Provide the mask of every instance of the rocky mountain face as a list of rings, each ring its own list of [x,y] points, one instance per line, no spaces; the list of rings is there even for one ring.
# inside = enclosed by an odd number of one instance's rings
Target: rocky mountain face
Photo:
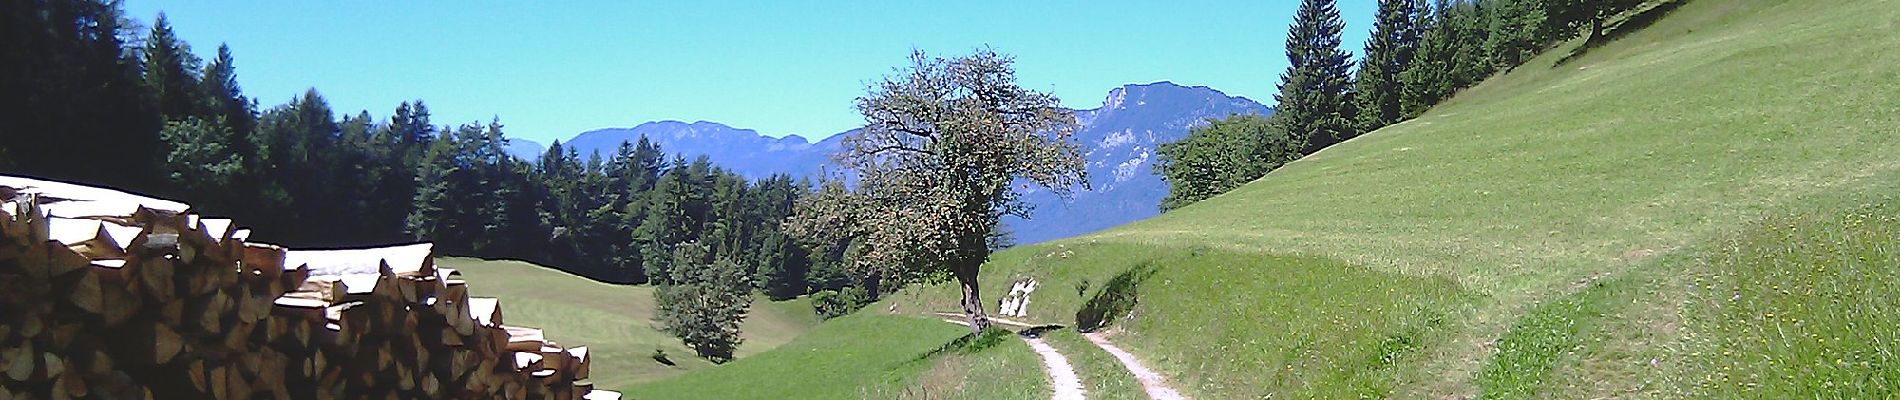
[[[1078,190],[1067,201],[1047,192],[1032,192],[1024,198],[1037,206],[1029,220],[1005,220],[1021,243],[1032,243],[1088,233],[1156,215],[1160,199],[1167,194],[1168,185],[1152,172],[1158,145],[1184,138],[1190,129],[1214,118],[1237,114],[1268,114],[1271,109],[1249,99],[1231,96],[1204,86],[1186,87],[1165,82],[1143,85],[1129,85],[1111,90],[1099,108],[1077,111],[1078,129],[1075,140],[1084,148],[1090,187],[1087,191]]]
[[[1256,102],[1200,86],[1188,87],[1166,82],[1130,85],[1111,90],[1098,108],[1076,111],[1078,126],[1074,139],[1085,151],[1090,188],[1076,190],[1068,200],[1041,189],[1027,194],[1024,198],[1037,206],[1030,220],[1010,219],[1004,222],[1014,233],[1018,242],[1026,244],[1082,234],[1156,215],[1160,198],[1167,194],[1167,185],[1152,172],[1157,145],[1184,138],[1189,129],[1211,119],[1236,114],[1267,114],[1272,110]],[[665,152],[688,156],[707,155],[716,165],[755,179],[779,173],[811,177],[837,167],[829,162],[829,155],[839,149],[842,133],[817,142],[794,135],[774,139],[749,129],[741,129],[711,122],[658,121],[627,128],[610,128],[585,132],[564,143],[584,156],[594,151],[609,156],[621,142],[637,141],[642,135],[659,144]],[[513,144],[526,150],[540,147],[530,142]]]

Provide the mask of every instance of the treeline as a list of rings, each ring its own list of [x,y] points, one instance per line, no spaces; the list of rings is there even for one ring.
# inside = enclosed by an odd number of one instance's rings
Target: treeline
[[[713,265],[716,259],[741,266],[752,285],[777,299],[854,285],[839,268],[841,244],[801,244],[782,233],[780,224],[811,185],[782,175],[751,182],[702,158],[690,160],[666,154],[653,143],[624,144],[613,154],[579,154],[556,143],[535,162],[509,156],[500,122],[436,125],[423,101],[401,103],[385,120],[361,112],[339,118],[314,89],[284,104],[262,109],[238,87],[232,51],[221,45],[208,63],[193,53],[161,14],[148,29],[137,29],[112,0],[0,1],[9,45],[0,48],[0,90],[12,104],[0,108],[0,171],[106,185],[188,201],[207,213],[232,216],[258,229],[256,239],[303,247],[345,246],[428,239],[444,254],[523,259],[558,266],[579,275],[610,282],[669,284],[674,264]],[[673,250],[684,242],[704,248],[704,260],[676,261]]]
[[[1160,204],[1165,212],[1227,191],[1265,175],[1282,164],[1359,135],[1421,114],[1431,107],[1501,71],[1512,69],[1557,43],[1585,36],[1587,46],[1603,39],[1607,19],[1642,6],[1644,0],[1439,0],[1429,3],[1422,0],[1381,0],[1361,59],[1356,64],[1341,46],[1341,32],[1345,29],[1334,0],[1302,0],[1285,46],[1290,67],[1281,76],[1273,117],[1236,116],[1218,120],[1192,130],[1187,138],[1159,147],[1156,172],[1171,184],[1170,194]]]

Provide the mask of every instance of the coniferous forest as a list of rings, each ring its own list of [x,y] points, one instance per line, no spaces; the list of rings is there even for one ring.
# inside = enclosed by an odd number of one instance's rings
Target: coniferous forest
[[[239,87],[236,50],[223,46],[201,53],[175,35],[163,14],[147,23],[123,14],[116,2],[93,0],[0,1],[0,29],[10,44],[0,49],[0,91],[25,101],[0,107],[0,172],[108,186],[189,202],[206,214],[230,216],[257,228],[256,240],[300,247],[344,247],[401,241],[434,241],[442,254],[529,260],[607,282],[666,284],[672,264],[710,265],[717,259],[740,265],[760,291],[777,299],[860,284],[838,269],[843,243],[799,243],[781,231],[781,223],[812,184],[782,175],[751,181],[700,158],[687,159],[647,142],[625,144],[612,154],[580,154],[555,142],[537,161],[520,160],[503,152],[508,140],[501,121],[457,123],[435,122],[422,99],[395,105],[387,115],[334,110],[315,88],[277,105],[262,106]],[[705,248],[704,260],[676,260],[673,249],[684,242]]]

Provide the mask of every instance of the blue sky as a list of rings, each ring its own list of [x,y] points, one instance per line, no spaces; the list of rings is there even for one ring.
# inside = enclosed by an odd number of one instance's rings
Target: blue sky
[[[380,120],[404,100],[424,99],[438,124],[484,122],[499,116],[509,135],[546,143],[592,129],[630,126],[653,120],[714,121],[775,136],[794,134],[818,139],[861,124],[851,105],[867,84],[902,64],[911,48],[952,56],[985,45],[1016,56],[1019,84],[1055,93],[1070,107],[1094,108],[1109,89],[1125,84],[1167,80],[1186,85],[1203,85],[1268,103],[1285,64],[1283,40],[1298,1],[957,1],[837,1],[833,2],[637,1],[558,2],[559,6],[540,6],[542,2],[452,1],[126,1],[128,15],[148,25],[161,10],[197,53],[208,59],[222,41],[233,48],[240,85],[264,107],[283,103],[315,86],[341,114],[367,110]],[[1345,0],[1340,5],[1346,24],[1346,48],[1359,53],[1374,11],[1376,0]]]

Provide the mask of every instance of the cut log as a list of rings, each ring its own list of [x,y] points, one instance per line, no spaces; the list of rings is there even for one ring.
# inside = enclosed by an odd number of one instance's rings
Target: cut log
[[[31,341],[22,343],[18,346],[0,353],[0,359],[4,359],[5,375],[8,379],[14,382],[26,382],[32,375],[37,366],[39,359]]]
[[[184,341],[178,334],[162,324],[152,324],[152,340],[155,364],[166,364],[184,348]]]
[[[525,352],[535,352],[541,350],[546,344],[543,330],[537,328],[505,326],[503,328],[508,335],[507,344],[506,349],[510,351]]]
[[[580,380],[588,379],[590,375],[590,367],[591,361],[587,346],[578,346],[567,350],[572,360],[572,365],[570,369],[573,373],[575,379]]]
[[[106,300],[100,282],[99,274],[91,273],[82,273],[73,278],[73,282],[65,288],[70,303],[79,309],[92,314],[104,314]]]

